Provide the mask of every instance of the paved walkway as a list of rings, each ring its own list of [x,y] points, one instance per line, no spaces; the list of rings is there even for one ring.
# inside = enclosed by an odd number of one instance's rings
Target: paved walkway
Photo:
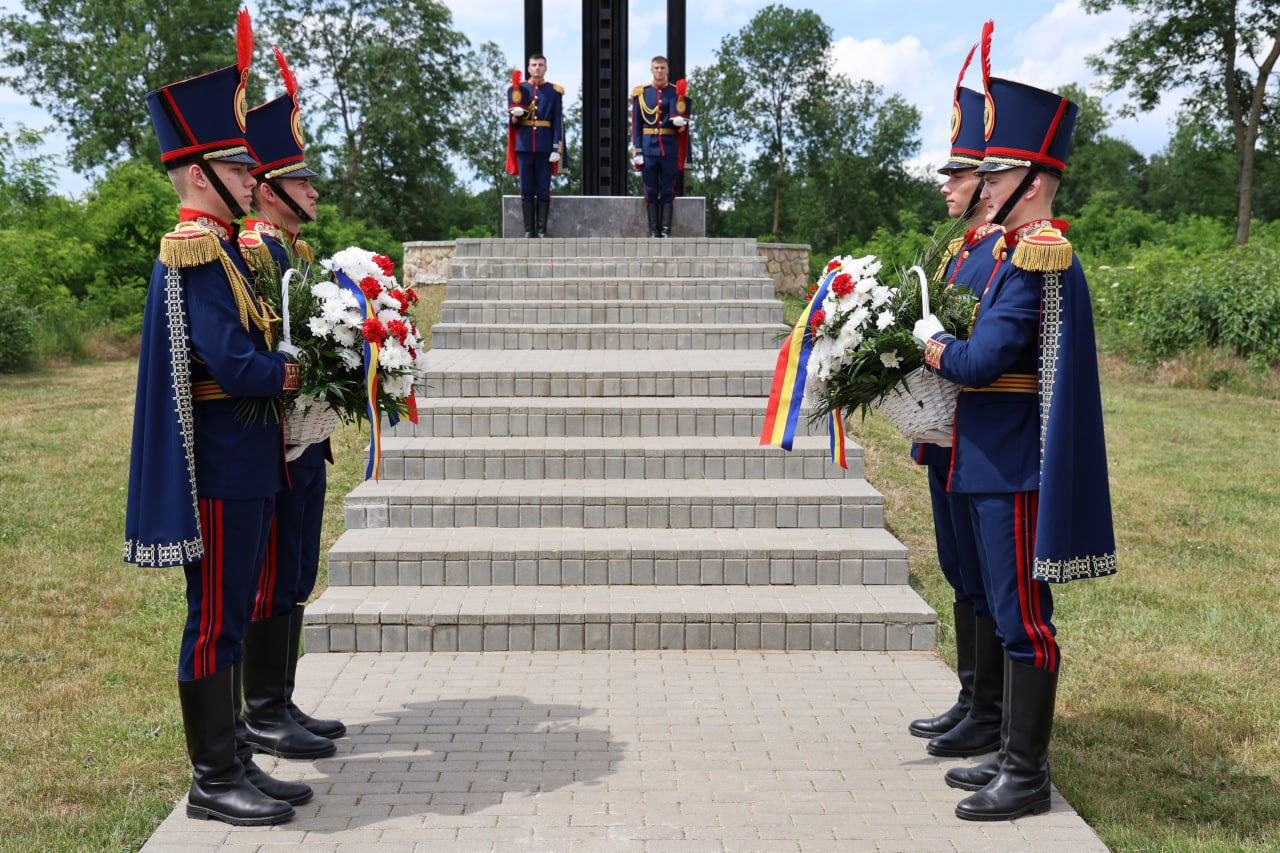
[[[353,851],[636,853],[848,853],[852,851],[1106,851],[1106,847],[1056,793],[1051,813],[1010,823],[978,824],[955,819],[952,809],[965,793],[944,786],[942,774],[962,761],[931,758],[905,728],[906,720],[948,707],[954,696],[954,674],[929,652],[542,651],[538,652],[309,654],[300,663],[298,699],[321,715],[342,717],[350,727],[334,758],[313,762],[262,760],[262,766],[284,778],[307,781],[317,793],[290,824],[262,830],[186,819],[184,799],[157,831],[143,851]]]

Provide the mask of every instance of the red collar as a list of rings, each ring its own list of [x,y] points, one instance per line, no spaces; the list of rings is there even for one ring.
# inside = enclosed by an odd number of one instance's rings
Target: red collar
[[[279,238],[287,238],[291,246],[296,244],[298,236],[296,232],[292,232],[279,225],[265,219],[248,219],[243,222],[243,228],[261,233],[271,234]]]
[[[179,211],[179,222],[191,222],[206,230],[216,233],[225,241],[229,241],[235,230],[232,224],[208,212],[193,208],[181,207]]]
[[[964,243],[969,246],[973,246],[991,234],[1003,230],[1000,226],[993,223],[984,223],[970,230],[964,236]]]

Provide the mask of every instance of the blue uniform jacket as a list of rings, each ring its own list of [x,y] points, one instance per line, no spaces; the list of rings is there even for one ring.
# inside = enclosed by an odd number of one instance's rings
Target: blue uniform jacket
[[[526,111],[525,115],[513,123],[515,131],[514,150],[518,152],[544,152],[549,155],[564,140],[563,117],[563,91],[560,87],[545,81],[537,87],[525,80],[519,87],[510,87],[508,91],[508,109],[514,106],[523,107]]]
[[[687,95],[682,100],[678,96],[676,86],[670,84],[659,88],[650,84],[636,87],[632,93],[632,146],[634,151],[649,157],[680,155],[682,142],[687,145],[688,126],[678,128],[670,122],[677,114],[689,118],[692,112],[692,102]],[[680,168],[683,168],[684,156],[680,156]]]

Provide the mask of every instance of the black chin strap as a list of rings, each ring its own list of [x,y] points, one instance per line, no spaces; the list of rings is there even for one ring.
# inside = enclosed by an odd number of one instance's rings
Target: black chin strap
[[[263,181],[271,186],[273,190],[300,219],[304,223],[314,222],[314,218],[304,211],[301,207],[275,178],[263,178]]]
[[[980,180],[974,191],[968,204],[966,207],[962,217],[966,222],[973,217],[979,206],[981,201],[981,195],[983,188],[983,182]]]
[[[202,164],[202,169],[212,185],[228,208],[231,214],[230,218],[233,220],[241,218],[247,214],[217,175],[211,164]]]
[[[1015,191],[1011,194],[992,220],[992,224],[1003,225],[1006,218],[1030,186],[1040,171],[1039,167],[1033,164],[1028,169],[1027,173],[1021,181]]]

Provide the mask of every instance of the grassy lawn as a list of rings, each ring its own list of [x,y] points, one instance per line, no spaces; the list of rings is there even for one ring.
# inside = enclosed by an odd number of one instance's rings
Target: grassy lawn
[[[1275,534],[1280,516],[1280,402],[1209,391],[1157,387],[1120,369],[1108,369],[1104,393],[1121,569],[1117,577],[1063,587],[1057,598],[1057,620],[1065,658],[1053,755],[1055,781],[1108,845],[1122,851],[1277,850],[1280,846],[1280,551]],[[138,570],[120,562],[135,366],[126,360],[0,379],[0,850],[137,849],[185,791],[189,778],[173,680],[183,605],[180,572]],[[947,620],[949,600],[934,557],[925,477],[906,457],[907,445],[877,416],[850,430],[867,448],[869,479],[886,494],[890,527],[911,547],[913,583]],[[346,427],[337,435],[337,465],[331,470],[325,546],[340,533],[342,496],[362,477],[363,434]],[[443,287],[423,296],[438,304]]]

